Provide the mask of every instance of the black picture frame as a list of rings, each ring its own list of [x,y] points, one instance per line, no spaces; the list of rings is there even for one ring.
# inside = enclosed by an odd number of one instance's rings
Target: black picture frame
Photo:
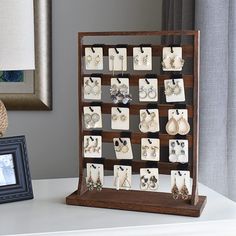
[[[0,204],[5,203],[24,200],[33,199],[33,191],[28,161],[28,157],[25,136],[15,136],[13,137],[8,137],[0,138],[0,157],[4,155],[11,155],[13,162],[14,166],[14,170],[15,184],[11,184],[5,185],[0,186]]]

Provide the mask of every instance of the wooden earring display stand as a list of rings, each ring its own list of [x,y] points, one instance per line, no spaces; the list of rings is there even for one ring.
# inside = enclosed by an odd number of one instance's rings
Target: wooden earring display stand
[[[89,32],[79,33],[79,81],[79,148],[79,185],[76,191],[66,198],[66,203],[72,205],[119,209],[126,210],[170,214],[199,217],[206,203],[206,196],[198,196],[198,161],[199,127],[199,31],[164,31],[162,32]],[[193,43],[181,45],[185,62],[192,61],[193,74],[182,75],[187,93],[191,95],[192,99],[180,104],[188,109],[188,116],[191,121],[191,132],[182,138],[188,139],[190,160],[188,164],[184,166],[178,163],[170,163],[167,157],[163,155],[161,150],[160,161],[153,164],[159,169],[159,174],[170,175],[171,170],[189,170],[192,178],[192,191],[191,195],[187,201],[181,200],[174,200],[170,192],[154,192],[131,190],[119,190],[108,188],[103,188],[101,192],[95,191],[88,191],[86,184],[86,163],[100,163],[104,165],[104,170],[113,170],[113,166],[123,164],[122,160],[107,157],[101,158],[83,158],[83,135],[92,135],[93,131],[87,130],[83,128],[83,107],[92,105],[90,102],[85,102],[83,96],[83,77],[91,75],[89,74],[84,74],[84,56],[86,47],[92,47],[92,45],[84,45],[83,42],[84,37],[97,38],[117,38],[124,37],[141,37],[143,38],[168,36],[181,37],[190,37]],[[168,114],[168,109],[179,108],[179,103],[165,103],[163,99],[159,99],[158,104],[159,114],[160,118],[164,119],[166,125]],[[115,131],[106,131],[100,130],[103,143],[112,143],[114,137],[123,137],[123,132]],[[136,160],[129,160],[133,173],[139,173],[140,168],[150,168],[150,161]],[[180,138],[168,135],[163,128],[157,135],[160,140],[160,150],[169,146],[169,139]],[[131,101],[129,106],[130,112],[130,118],[132,121],[132,115],[139,115],[139,109],[147,109],[147,103],[139,102],[135,104]],[[170,78],[171,72],[166,72],[157,76],[159,89],[159,94],[164,93],[164,80]],[[148,134],[137,132],[130,132],[131,144],[141,144],[141,138],[149,137]],[[130,86],[138,86],[139,81],[144,75],[132,70],[129,76]],[[169,45],[152,44],[152,56],[162,58],[162,48]],[[110,114],[111,108],[119,105],[100,101],[102,109],[102,114]],[[102,86],[110,86],[110,79],[118,75],[112,76],[112,71],[108,74],[101,74]],[[103,51],[104,61],[108,59],[108,49],[117,45],[103,45]],[[132,59],[133,55],[133,47],[138,45],[129,44],[127,47],[127,56]],[[159,65],[153,63],[152,68],[159,67]],[[102,71],[97,72],[102,73]]]

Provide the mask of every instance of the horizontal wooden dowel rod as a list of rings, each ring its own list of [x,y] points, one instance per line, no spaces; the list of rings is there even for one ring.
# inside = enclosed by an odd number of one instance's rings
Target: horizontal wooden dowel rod
[[[141,78],[143,78],[146,76],[143,74],[131,74],[133,75],[129,75],[129,85],[132,86],[138,86],[140,77]],[[193,76],[191,75],[183,75],[182,77],[184,80],[184,84],[185,88],[193,88]],[[102,78],[101,83],[106,86],[110,86],[111,82],[111,78],[114,77],[118,77],[116,76],[112,76],[112,74],[102,74],[101,76]],[[160,87],[164,87],[164,80],[169,79],[170,79],[170,75],[166,74],[162,75],[157,75],[158,80],[158,84]],[[90,74],[85,74],[81,76],[84,77],[89,77],[92,75]]]
[[[112,132],[106,131],[102,131],[101,133],[103,142],[112,143],[114,138],[122,137],[122,132],[118,132],[117,130],[116,132],[110,131]],[[131,143],[134,144],[140,144],[141,142],[141,138],[148,138],[148,134],[146,133],[137,132],[132,132],[131,135]],[[175,136],[173,136],[166,134],[159,134],[160,141],[160,145],[163,146],[168,146],[169,144],[169,139],[175,139]],[[189,147],[192,147],[192,136],[190,135],[186,135],[186,140],[187,138]],[[83,132],[83,136],[86,135],[92,135],[93,133],[93,131],[85,130]],[[158,139],[158,136],[157,137]]]
[[[157,168],[159,169],[159,173],[162,174],[170,174],[171,170],[178,170],[180,169],[189,170],[189,166],[185,166],[185,169],[181,164],[177,163],[159,162],[151,162],[141,160],[137,160],[131,159],[133,160],[129,160],[127,163],[132,166],[132,172],[140,173],[139,172],[141,167],[142,168],[153,168],[151,167]],[[114,165],[122,165],[126,160],[113,159],[101,158],[100,160],[102,164],[103,163],[105,171],[106,170],[112,170],[114,169]],[[98,161],[98,159],[92,158],[84,158],[84,168],[86,168],[86,164],[89,163],[97,163]]]
[[[193,46],[191,45],[182,45],[182,52],[183,58],[189,57],[193,57]],[[162,56],[162,51],[163,47],[167,46],[168,45],[152,45],[152,56],[158,56],[158,57]],[[128,45],[127,48],[127,56],[133,56],[133,47],[139,47],[139,45]],[[108,50],[109,48],[113,48],[116,46],[114,45],[104,45],[103,48],[103,54],[104,56],[108,56]],[[82,50],[83,50],[82,53],[83,57],[85,54],[85,48],[88,47],[92,47],[92,45],[83,45]]]
[[[168,110],[171,109],[176,109],[175,105],[169,104],[159,104],[158,106],[159,112],[159,116],[162,117],[167,117],[168,115]],[[130,104],[129,106],[131,115],[139,115],[140,109],[147,109],[147,107],[148,103],[142,103],[144,104],[139,103],[141,104]],[[119,107],[119,104],[107,103],[102,103],[102,113],[105,114],[110,114],[111,112],[111,108],[114,107]],[[189,105],[185,106],[188,110],[188,117],[191,118],[193,117],[193,107]],[[82,102],[83,106],[91,106],[91,103],[87,102]]]

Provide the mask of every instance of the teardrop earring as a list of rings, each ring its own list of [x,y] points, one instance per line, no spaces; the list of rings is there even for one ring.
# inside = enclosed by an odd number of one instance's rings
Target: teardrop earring
[[[178,123],[174,117],[173,115],[169,120],[166,125],[166,130],[169,135],[174,135],[178,134],[179,128]]]
[[[177,200],[179,196],[179,190],[176,183],[176,178],[175,176],[174,183],[174,184],[171,190],[172,195],[175,200]]]
[[[181,88],[179,85],[179,82],[177,81],[173,89],[173,94],[175,95],[179,95],[180,94],[182,89]]]
[[[181,135],[187,135],[190,131],[190,126],[188,122],[183,116],[183,114],[180,119],[177,121],[178,127],[178,133]]]
[[[183,200],[188,200],[188,198],[189,192],[187,187],[186,184],[185,177],[184,179],[184,184],[182,188],[181,189],[180,193]]]

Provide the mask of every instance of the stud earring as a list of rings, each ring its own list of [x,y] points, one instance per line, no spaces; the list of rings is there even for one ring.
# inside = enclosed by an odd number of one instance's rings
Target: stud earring
[[[93,191],[94,187],[94,184],[91,173],[91,165],[90,167],[89,176],[87,180],[87,187],[89,191]]]
[[[183,114],[180,119],[179,119],[177,123],[178,123],[178,128],[179,126],[178,130],[179,128],[178,133],[181,135],[185,135],[189,133],[190,131],[190,126],[188,122],[183,116]]]
[[[180,194],[183,200],[188,200],[188,198],[189,192],[185,182],[185,177],[184,180],[184,184],[182,188],[181,189]]]
[[[92,56],[90,55],[89,54],[86,58],[86,63],[89,64],[92,62]]]
[[[179,190],[176,183],[176,178],[175,176],[174,183],[174,184],[171,191],[172,195],[175,200],[177,200],[179,196]]]
[[[113,121],[117,121],[118,119],[118,115],[116,114],[112,114],[112,119]]]
[[[140,189],[142,189],[147,190],[148,188],[148,178],[145,178],[144,174],[140,179]]]
[[[154,190],[158,189],[158,182],[157,178],[153,175],[152,177],[151,175],[149,182],[150,182],[149,186],[150,190]]]
[[[171,152],[169,156],[169,161],[173,163],[174,163],[178,161],[178,156],[177,158],[176,152],[174,148],[175,148],[175,142],[171,142],[171,149],[172,147]]]
[[[123,122],[125,122],[127,120],[127,116],[123,114],[120,116],[120,120]]]
[[[100,176],[100,167],[98,167],[98,177],[96,183],[96,189],[97,191],[101,191],[102,189],[102,184]]]
[[[126,169],[125,177],[123,182],[121,186],[126,190],[129,190],[131,187],[131,185],[129,181],[128,174],[128,170]]]
[[[95,58],[95,65],[97,66],[99,64],[101,60],[99,55],[98,54]]]
[[[183,141],[181,144],[181,148],[180,155],[178,155],[178,161],[183,164],[186,163],[187,163],[187,155],[186,157],[184,147],[185,145]]]
[[[178,123],[174,117],[173,115],[167,123],[166,126],[166,130],[169,135],[174,135],[178,134],[179,128],[179,127]]]

